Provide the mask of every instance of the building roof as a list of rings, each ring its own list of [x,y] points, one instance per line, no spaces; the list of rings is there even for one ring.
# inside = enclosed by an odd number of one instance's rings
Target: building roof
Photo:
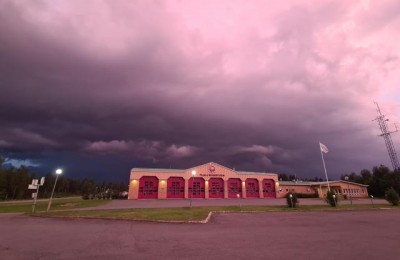
[[[323,186],[327,185],[327,183],[326,181],[320,182],[299,181],[279,181],[279,184],[282,186],[310,186],[319,185]],[[370,185],[360,184],[358,183],[341,180],[337,180],[333,181],[329,181],[329,185],[341,182],[342,183],[346,183],[360,186],[367,187]]]
[[[236,172],[237,174],[250,175],[252,174],[257,175],[263,174],[267,175],[271,174],[278,175],[275,173],[270,173],[256,172],[240,171],[236,171],[234,168],[232,169],[214,162],[211,162],[207,163],[186,169],[172,169],[152,168],[133,168],[132,167],[131,172],[157,172],[176,173],[183,173],[188,170],[191,169],[199,168],[200,167],[209,164],[214,164],[229,170],[232,171]]]
[[[240,171],[236,171],[238,174],[242,174],[245,175],[243,174],[249,175],[253,175],[251,174],[258,175],[263,174],[268,175],[266,174],[271,174],[278,175],[275,173],[270,173],[258,172],[254,172]],[[234,171],[236,170],[232,170]]]
[[[307,185],[309,186],[319,184],[318,182],[314,182],[300,181],[279,181],[279,183],[281,186],[284,185],[290,186],[288,185],[294,186],[292,185],[297,186],[307,186]]]
[[[132,167],[131,172],[174,172],[172,173],[180,172],[184,173],[185,171],[186,170],[178,169],[168,169],[152,168],[133,168]]]

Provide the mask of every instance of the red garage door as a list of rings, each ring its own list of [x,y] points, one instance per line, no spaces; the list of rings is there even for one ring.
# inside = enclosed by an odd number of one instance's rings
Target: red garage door
[[[242,183],[240,179],[238,178],[231,178],[229,179],[228,180],[228,198],[237,198],[237,195],[238,193],[241,198],[242,196]]]
[[[209,198],[224,198],[224,182],[222,178],[210,178],[209,181]]]
[[[184,198],[185,181],[184,180],[182,177],[170,177],[167,182],[167,198]]]
[[[138,198],[141,199],[157,199],[158,197],[158,178],[153,176],[147,176],[140,178],[139,185],[139,191]]]
[[[262,181],[263,193],[264,198],[276,198],[275,188],[275,184],[274,180],[270,179],[265,179]]]
[[[258,181],[259,180],[250,178],[251,179],[246,179],[245,183],[246,185],[246,197],[249,198],[259,198],[259,186]]]
[[[193,177],[189,179],[189,188],[188,192],[189,192],[188,196],[194,198],[205,198],[205,182],[203,178],[193,178]]]

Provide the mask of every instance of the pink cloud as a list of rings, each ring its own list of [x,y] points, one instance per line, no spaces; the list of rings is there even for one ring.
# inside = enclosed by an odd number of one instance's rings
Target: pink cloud
[[[174,144],[171,145],[171,146],[167,148],[166,152],[170,158],[182,158],[191,156],[195,153],[196,149],[194,147],[188,146],[178,146]]]
[[[184,158],[189,157],[195,154],[198,149],[192,146],[186,145],[179,146],[174,144],[167,146],[161,142],[155,141],[136,141],[114,140],[111,141],[101,141],[89,142],[83,147],[83,151],[90,153],[101,154],[120,154],[124,153],[128,155],[147,160],[155,161],[159,161]]]
[[[158,160],[181,159],[184,164],[195,154],[199,160],[236,156],[234,162],[243,160],[243,165],[276,165],[296,161],[291,170],[314,165],[314,150],[319,138],[334,148],[340,161],[352,165],[356,156],[359,164],[372,164],[370,157],[382,161],[385,147],[376,136],[379,132],[376,123],[371,121],[377,114],[372,100],[377,100],[393,122],[400,122],[399,92],[400,72],[400,50],[398,46],[400,19],[399,4],[396,0],[374,1],[240,1],[215,1],[46,1],[29,3],[13,1],[3,3],[0,12],[0,29],[3,35],[13,35],[0,40],[2,59],[7,62],[3,86],[7,89],[0,98],[1,104],[6,108],[17,112],[4,122],[0,131],[0,145],[16,145],[20,140],[44,149],[60,146],[76,149],[86,142],[83,151],[97,153],[129,153],[133,156]],[[394,142],[399,143],[399,137],[394,135]]]

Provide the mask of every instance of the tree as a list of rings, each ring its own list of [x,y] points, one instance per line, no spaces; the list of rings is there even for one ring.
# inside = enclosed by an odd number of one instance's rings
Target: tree
[[[55,182],[55,178],[54,174],[50,173],[47,173],[45,176],[45,181],[43,187],[41,187],[41,196],[47,198],[51,196],[51,193]]]
[[[360,174],[362,178],[362,184],[369,185],[370,185],[370,184],[372,180],[372,173],[368,170],[366,169],[362,169],[364,170],[361,170]]]
[[[328,191],[325,199],[328,204],[333,207],[336,207],[338,204],[338,196],[332,191]]]
[[[391,203],[392,205],[397,206],[399,205],[400,199],[399,195],[394,188],[390,187],[385,193],[385,197],[387,201]]]
[[[37,178],[35,173],[29,170],[29,168],[22,166],[18,168],[11,167],[7,168],[2,168],[1,165],[4,160],[0,154],[0,200],[26,199],[31,197],[32,190],[28,190],[28,186],[32,181],[32,179]],[[70,179],[65,176],[59,176],[55,192],[56,193],[64,195],[73,195],[84,194],[93,196],[93,195],[98,194],[103,198],[111,198],[112,196],[117,197],[120,192],[129,190],[127,184],[121,183],[119,184],[115,183],[103,183],[99,185],[93,180],[89,179],[80,180]],[[55,181],[56,177],[54,173],[49,173],[45,175],[45,180],[44,184],[40,189],[39,197],[43,198],[50,197]]]
[[[0,167],[0,200],[2,200],[6,199],[6,193],[7,195],[6,187],[7,183],[6,182],[6,178],[5,173]]]
[[[4,170],[3,172],[2,164],[3,164],[5,160],[0,153],[0,200],[4,200],[6,197],[7,192],[6,191],[6,178]]]
[[[394,185],[396,184],[392,183],[393,175],[392,177],[388,167],[381,165],[378,167],[374,167],[371,181],[370,185],[368,188],[369,193],[374,195],[378,197],[384,197],[385,193],[386,190],[390,187],[396,186]]]
[[[94,180],[89,179],[85,178],[82,182],[80,186],[80,190],[82,195],[89,194],[94,194],[96,190],[97,185],[96,184]]]
[[[5,160],[3,156],[1,154],[0,157],[0,169],[2,169],[2,166]]]
[[[288,207],[293,208],[297,207],[298,205],[298,198],[296,193],[292,193],[290,192],[286,194],[286,200]]]
[[[69,190],[69,183],[70,183],[69,179],[63,176],[59,176],[56,188],[57,188],[57,192],[60,193],[67,194]]]
[[[282,181],[289,181],[289,178],[286,174],[282,173],[284,174],[279,174],[278,177],[279,180]]]

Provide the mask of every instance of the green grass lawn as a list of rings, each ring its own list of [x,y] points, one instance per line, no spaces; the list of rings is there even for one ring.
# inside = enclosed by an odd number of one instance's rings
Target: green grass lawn
[[[72,198],[53,198],[51,208],[51,210],[69,210],[79,208],[95,207],[96,206],[103,205],[110,202],[109,200],[84,200],[79,197],[74,197]],[[32,206],[33,202],[22,202],[17,201],[13,202],[0,203],[0,213],[32,213]],[[38,201],[36,205],[36,212],[46,211],[48,203],[48,200],[44,201]]]
[[[162,208],[140,209],[107,210],[98,210],[62,211],[40,212],[34,215],[41,216],[69,217],[90,218],[121,219],[136,220],[159,221],[177,221],[181,222],[196,221],[200,221],[206,219],[210,211],[229,212],[239,212],[243,211],[248,212],[262,212],[285,211],[299,212],[308,211],[325,211],[348,210],[359,210],[385,208],[395,208],[386,204],[384,205],[363,205],[344,205],[336,208],[326,205],[304,206],[292,209],[285,206],[243,206],[241,209],[236,206],[213,207],[173,208]]]

